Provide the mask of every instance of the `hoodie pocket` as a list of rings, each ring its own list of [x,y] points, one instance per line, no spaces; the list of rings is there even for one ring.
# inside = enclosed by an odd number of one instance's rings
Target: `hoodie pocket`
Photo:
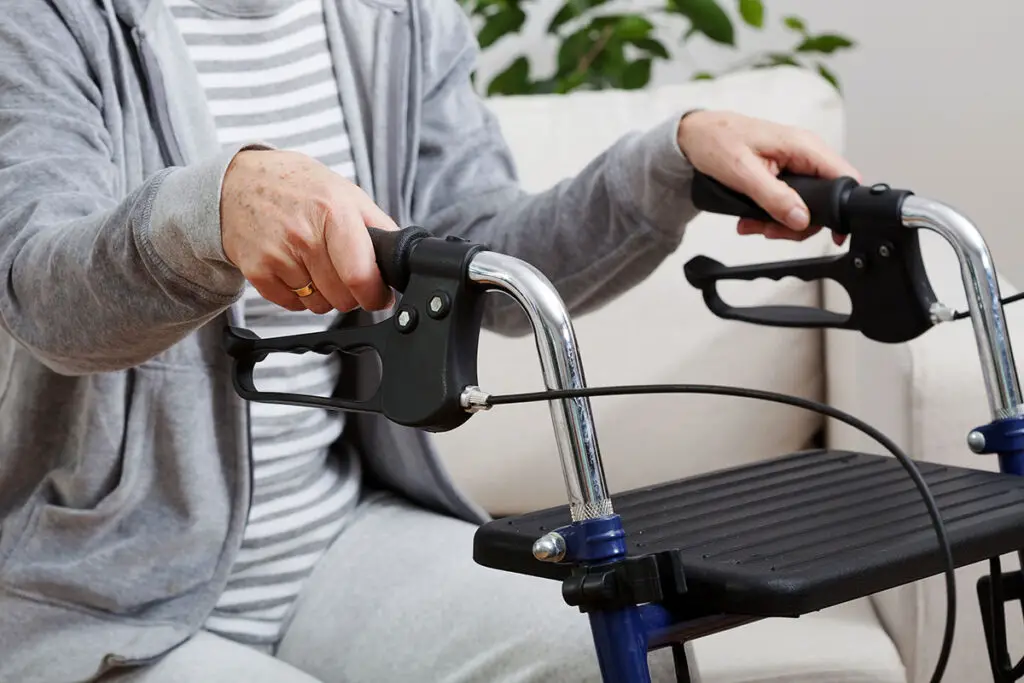
[[[14,589],[55,601],[118,615],[138,615],[149,606],[174,599],[211,581],[221,558],[230,518],[228,482],[235,476],[215,448],[222,443],[214,416],[210,379],[204,371],[147,364],[131,370],[131,385],[123,421],[123,447],[112,468],[109,457],[94,457],[94,466],[108,469],[114,485],[108,493],[89,507],[72,507],[45,501],[36,502],[28,527],[3,567],[0,579]],[[87,453],[80,468],[90,467]]]

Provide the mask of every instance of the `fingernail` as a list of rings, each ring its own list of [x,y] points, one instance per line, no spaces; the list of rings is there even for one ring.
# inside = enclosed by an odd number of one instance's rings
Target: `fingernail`
[[[807,211],[800,207],[795,207],[787,214],[786,223],[790,228],[797,230],[802,230],[807,228],[809,223],[809,215]]]

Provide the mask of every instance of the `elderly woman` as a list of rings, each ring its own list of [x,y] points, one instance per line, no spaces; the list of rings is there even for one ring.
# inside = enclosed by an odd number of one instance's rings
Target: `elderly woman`
[[[320,683],[405,681],[594,681],[599,677],[585,618],[543,604],[559,600],[556,584],[480,569],[471,561],[470,540],[483,515],[447,478],[424,435],[377,419],[310,408],[244,404],[233,391],[219,333],[229,321],[269,335],[320,330],[390,305],[366,230],[418,224],[438,235],[460,235],[532,263],[550,277],[574,313],[594,309],[643,279],[678,246],[695,211],[688,197],[694,167],[755,198],[778,222],[741,224],[741,231],[795,239],[813,232],[802,200],[774,176],[782,169],[826,176],[856,173],[842,158],[802,131],[728,113],[687,110],[647,132],[623,137],[572,178],[536,195],[522,191],[498,127],[470,85],[477,45],[455,0],[5,0],[0,19],[0,634],[0,680],[27,683],[109,682]],[[264,364],[262,380],[295,392],[328,395],[350,368],[335,355],[284,356]],[[512,330],[507,310],[496,309],[486,322],[499,332]],[[654,679],[666,680],[669,662],[656,660]]]

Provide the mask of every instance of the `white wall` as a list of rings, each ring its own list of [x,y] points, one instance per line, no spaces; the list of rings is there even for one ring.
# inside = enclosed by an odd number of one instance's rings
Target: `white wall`
[[[1024,46],[1018,42],[1024,29],[1024,0],[765,0],[772,29],[764,34],[743,30],[739,34],[743,48],[786,46],[792,37],[777,25],[779,17],[792,12],[801,15],[815,31],[836,30],[857,39],[860,47],[831,61],[843,84],[848,107],[848,156],[869,181],[887,181],[954,205],[978,222],[988,240],[998,268],[1019,286],[1024,286],[1024,128]],[[525,45],[535,54],[554,54],[542,37],[544,24],[557,4],[551,0],[539,0],[525,41],[507,41],[485,55],[481,68],[482,77],[503,65],[516,47]],[[684,81],[698,68],[725,66],[737,55],[694,40],[684,57],[657,70],[655,80],[662,83]]]

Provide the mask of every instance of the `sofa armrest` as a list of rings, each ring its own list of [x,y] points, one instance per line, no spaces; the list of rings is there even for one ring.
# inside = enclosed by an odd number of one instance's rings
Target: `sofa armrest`
[[[917,460],[996,471],[998,466],[994,456],[978,456],[969,451],[964,440],[972,428],[989,421],[988,406],[972,325],[968,319],[942,324],[910,343],[895,345],[878,344],[851,333],[830,330],[826,335],[826,391],[829,403],[867,421],[897,442],[909,454]],[[910,683],[927,683],[938,657],[947,607],[943,577],[934,577],[871,597],[880,619],[902,655]],[[991,681],[976,591],[977,579],[988,571],[986,562],[957,570],[958,608],[954,646],[945,681]],[[922,235],[922,247],[930,279],[940,301],[957,310],[966,310],[966,301],[958,264],[952,248],[931,233]],[[882,453],[880,445],[842,425],[831,423],[827,426],[829,447]],[[1005,311],[1010,333],[1024,345],[1024,306],[1009,305]],[[825,287],[824,299],[834,308],[845,294],[834,285]],[[1021,639],[1020,619],[1008,618],[1012,645]],[[999,283],[1004,297],[1016,291],[1003,280]],[[1018,567],[1014,558],[1005,558],[1004,570]]]

